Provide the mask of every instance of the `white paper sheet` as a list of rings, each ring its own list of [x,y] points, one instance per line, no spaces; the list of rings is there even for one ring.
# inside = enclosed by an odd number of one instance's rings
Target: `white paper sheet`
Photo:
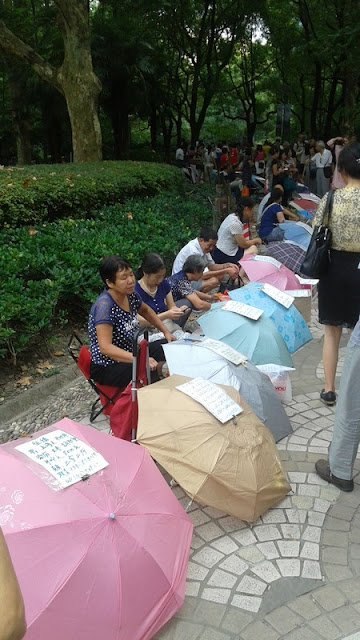
[[[278,302],[287,309],[289,308],[294,301],[294,297],[290,295],[267,283],[265,283],[262,288],[263,292],[273,299]]]
[[[190,381],[182,385],[175,387],[180,391],[184,393],[198,402],[217,419],[223,424],[227,422],[244,410],[228,396],[225,391],[215,384],[201,378],[195,378]]]
[[[100,453],[75,436],[62,430],[58,429],[15,447],[21,452],[42,466],[56,478],[63,489],[106,467],[108,463]]]
[[[221,341],[214,340],[209,338],[207,338],[202,341],[197,343],[199,346],[203,346],[209,348],[210,350],[223,357],[227,360],[236,365],[242,364],[248,361],[247,357]]]
[[[311,297],[312,294],[311,289],[298,289],[296,290],[287,290],[287,294],[293,297],[294,298],[300,298]]]
[[[262,314],[263,311],[254,307],[241,302],[229,301],[223,305],[222,309],[236,313],[244,316],[254,320],[258,320]]]
[[[280,269],[282,265],[281,264],[279,261],[274,258],[270,256],[259,255],[255,255],[253,259],[256,261],[263,262],[267,262],[272,264],[278,268],[279,269]]]
[[[319,280],[318,279],[304,278],[296,274],[295,275],[295,276],[298,280],[300,284],[312,286],[318,284]]]

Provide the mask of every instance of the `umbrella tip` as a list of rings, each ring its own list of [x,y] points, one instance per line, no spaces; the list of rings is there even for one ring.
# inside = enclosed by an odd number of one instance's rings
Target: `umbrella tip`
[[[112,520],[114,520],[116,516],[115,515],[112,511],[109,515],[109,518]]]

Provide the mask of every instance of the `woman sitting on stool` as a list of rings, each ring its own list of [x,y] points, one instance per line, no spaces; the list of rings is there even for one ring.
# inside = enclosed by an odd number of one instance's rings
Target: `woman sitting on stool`
[[[101,384],[122,387],[126,387],[132,377],[132,369],[133,357],[132,352],[134,335],[139,326],[137,315],[141,315],[164,334],[166,340],[149,343],[149,362],[150,370],[155,373],[154,380],[159,378],[156,373],[165,360],[162,344],[175,339],[151,308],[143,302],[135,291],[135,278],[129,263],[118,256],[113,255],[104,257],[99,268],[100,275],[105,285],[105,289],[99,296],[91,308],[88,325],[90,344],[91,362],[90,369],[91,377]]]

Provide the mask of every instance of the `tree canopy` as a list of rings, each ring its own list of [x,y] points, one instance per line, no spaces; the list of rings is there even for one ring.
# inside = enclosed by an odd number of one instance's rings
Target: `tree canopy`
[[[137,140],[147,141],[152,150],[160,150],[170,157],[171,150],[184,139],[193,144],[202,137],[209,143],[222,138],[222,132],[233,132],[232,139],[245,137],[252,143],[255,138],[274,137],[276,107],[281,102],[291,106],[291,136],[302,130],[315,137],[354,133],[360,123],[359,104],[360,49],[357,45],[360,33],[360,3],[356,0],[184,0],[139,0],[135,3],[126,0],[0,0],[0,73],[2,112],[0,123],[0,162],[25,164],[32,161],[93,160],[124,157]]]

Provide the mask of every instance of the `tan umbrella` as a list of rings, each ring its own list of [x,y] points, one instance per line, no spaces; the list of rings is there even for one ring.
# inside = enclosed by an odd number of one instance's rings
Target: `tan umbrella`
[[[139,390],[138,395],[139,414],[137,440],[164,469],[168,471],[190,497],[202,504],[214,507],[247,522],[253,521],[281,499],[290,489],[281,464],[276,446],[269,430],[259,420],[236,390],[231,387],[220,385],[234,401],[241,405],[243,412],[236,417],[237,425],[231,420],[223,425],[197,402],[175,388],[191,379],[186,377],[174,375],[159,382]]]

